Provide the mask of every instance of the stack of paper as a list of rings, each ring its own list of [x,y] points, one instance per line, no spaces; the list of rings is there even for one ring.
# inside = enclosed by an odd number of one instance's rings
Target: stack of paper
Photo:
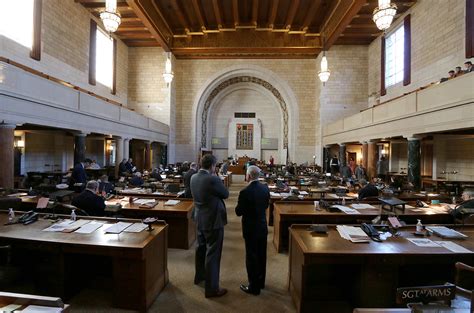
[[[361,204],[351,204],[352,208],[360,210],[361,209],[374,209],[375,207],[369,204],[359,203]]]
[[[270,196],[273,197],[281,197],[280,193],[270,192]]]
[[[169,200],[165,202],[164,205],[169,205],[171,206],[176,205],[181,202],[178,200]]]
[[[89,220],[82,219],[80,220],[75,221],[69,220],[65,220],[58,222],[43,230],[43,231],[52,232],[72,232],[78,229],[82,226],[90,222]]]
[[[131,223],[121,222],[117,222],[119,223],[113,224],[106,229],[106,233],[119,234],[127,228],[133,224]]]
[[[150,204],[155,203],[155,199],[138,199],[134,201],[136,204],[142,205],[145,204]]]
[[[75,233],[88,234],[92,233],[102,226],[104,223],[97,221],[92,221],[89,223],[84,225],[77,230],[76,229]]]
[[[63,308],[56,307],[52,307],[35,305],[29,305],[24,309],[20,312],[29,313],[59,313],[63,312]]]
[[[332,207],[334,207],[347,214],[361,214],[358,211],[346,206],[340,205],[332,205]]]
[[[148,227],[146,224],[140,223],[134,223],[129,227],[124,230],[124,232],[134,233],[138,233],[142,231]]]
[[[310,194],[306,191],[299,191],[299,194],[305,196]]]
[[[341,225],[337,225],[337,229],[340,235],[343,239],[350,240],[350,241],[355,243],[366,242],[370,242],[370,238],[360,227]]]

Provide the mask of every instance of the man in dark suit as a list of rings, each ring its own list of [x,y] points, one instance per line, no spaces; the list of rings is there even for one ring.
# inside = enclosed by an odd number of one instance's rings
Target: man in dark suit
[[[220,264],[224,234],[224,227],[227,223],[227,214],[224,199],[228,198],[229,193],[218,176],[215,176],[216,158],[212,155],[205,155],[201,161],[201,168],[198,173],[192,176],[190,185],[195,207],[195,220],[197,224],[197,236],[198,246],[196,250],[195,263],[196,271],[194,281],[195,285],[205,280],[205,294],[206,298],[224,296],[228,290],[219,287]]]
[[[266,264],[267,237],[268,231],[266,217],[266,210],[269,204],[270,195],[268,187],[258,181],[260,170],[257,166],[250,166],[247,170],[247,176],[248,186],[240,192],[237,206],[235,210],[237,216],[242,216],[242,228],[246,251],[246,265],[248,277],[248,285],[241,285],[240,289],[245,292],[250,294],[259,295],[265,284]]]
[[[127,162],[126,158],[125,160],[124,158],[119,165],[119,175],[126,175],[124,174],[128,173]]]
[[[195,174],[197,173],[197,164],[193,162],[192,162],[190,166],[190,169],[185,173],[184,178],[184,182],[185,190],[184,197],[187,198],[192,198],[191,185],[191,177]]]
[[[92,180],[92,181],[87,182],[86,189],[72,200],[71,204],[84,211],[91,216],[104,216],[105,208],[106,207],[104,199],[100,196],[97,193],[99,185],[96,181]]]
[[[85,169],[86,168],[90,165],[91,161],[87,159],[84,161],[76,164],[73,169],[70,182],[70,187],[73,188],[75,184],[80,183],[82,184],[81,189],[82,190],[86,187],[87,179],[87,175]]]
[[[359,190],[358,195],[358,199],[361,200],[368,197],[375,197],[379,195],[379,191],[372,183],[368,183],[365,179],[361,179],[360,181],[359,179],[359,183],[362,188]]]

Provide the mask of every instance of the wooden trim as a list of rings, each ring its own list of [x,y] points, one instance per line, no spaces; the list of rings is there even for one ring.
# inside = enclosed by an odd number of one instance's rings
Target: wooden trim
[[[112,88],[111,93],[114,95],[116,95],[117,90],[116,86],[117,80],[117,41],[114,37],[113,42],[113,75]]]
[[[92,92],[70,83],[55,77],[49,75],[14,61],[4,57],[0,56],[0,61],[11,65],[21,69],[27,72],[40,77],[54,82],[62,85],[69,88],[85,93],[103,101],[119,106],[124,106],[120,102],[98,95]]]
[[[384,34],[381,38],[381,76],[380,81],[381,79],[380,92],[380,96],[382,96],[386,95],[385,78],[385,54],[386,46],[385,37]]]
[[[466,52],[466,58],[473,58],[474,56],[474,0],[466,0],[466,21],[465,19],[466,27],[466,37],[465,41],[466,49],[465,54]]]
[[[411,82],[411,14],[409,14],[405,16],[404,21],[404,69],[403,86],[408,86]]]
[[[42,0],[35,0],[34,2],[33,25],[33,39],[32,48],[29,56],[35,60],[40,61],[41,59],[41,34],[42,28],[41,30],[42,20]]]
[[[93,20],[91,18],[90,23],[90,30],[89,63],[89,84],[94,85],[96,85],[96,41],[97,23]]]

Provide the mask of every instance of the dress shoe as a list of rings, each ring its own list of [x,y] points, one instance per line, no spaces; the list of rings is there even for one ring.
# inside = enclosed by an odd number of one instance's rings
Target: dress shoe
[[[218,290],[213,292],[206,292],[205,294],[205,298],[220,297],[226,294],[228,289],[222,288]]]
[[[194,280],[194,284],[197,285],[198,285],[202,282],[206,280],[202,279],[199,279],[195,278]]]
[[[240,289],[244,292],[249,294],[258,295],[260,294],[260,290],[258,288],[257,290],[249,288],[249,286],[247,285],[242,285],[244,284],[240,285]]]

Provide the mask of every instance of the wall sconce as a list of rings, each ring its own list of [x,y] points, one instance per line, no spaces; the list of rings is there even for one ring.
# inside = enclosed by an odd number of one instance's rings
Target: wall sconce
[[[19,148],[24,148],[25,146],[25,142],[22,140],[18,140],[16,143],[16,147]]]

